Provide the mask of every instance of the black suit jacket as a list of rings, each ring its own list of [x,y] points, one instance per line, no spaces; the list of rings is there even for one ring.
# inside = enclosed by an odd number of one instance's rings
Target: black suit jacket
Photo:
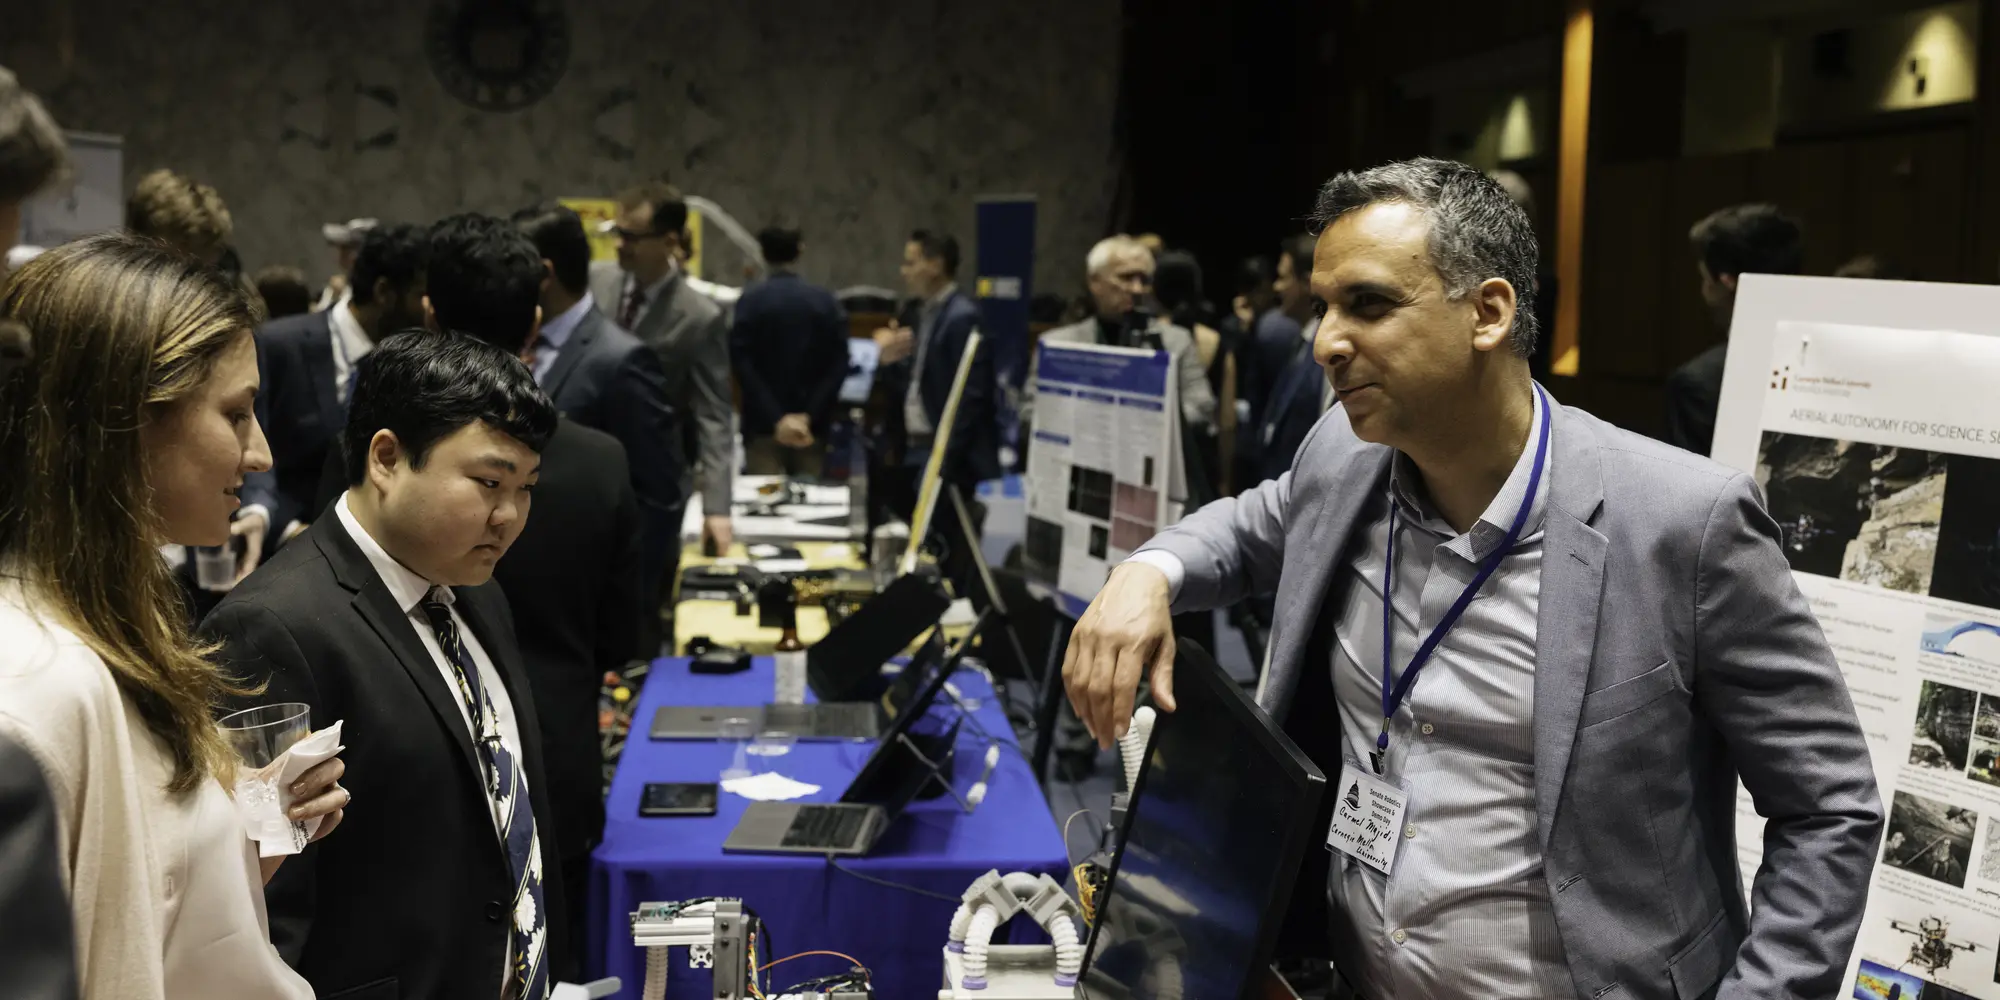
[[[642,583],[656,594],[659,574],[677,545],[686,492],[682,486],[686,468],[681,421],[690,417],[672,408],[658,355],[593,306],[560,349],[541,386],[561,413],[578,424],[607,433],[621,443],[639,510]]]
[[[492,998],[500,995],[515,889],[494,823],[481,766],[460,711],[460,699],[420,642],[414,625],[336,516],[320,518],[231,593],[203,625],[222,644],[221,661],[234,675],[269,687],[245,703],[305,702],[317,727],[344,719],[344,784],[355,798],[340,829],[285,863],[265,889],[273,943],[323,999]],[[498,584],[456,589],[458,613],[496,664],[518,719],[526,780],[539,832],[556,829],[535,704],[516,643],[513,617]],[[550,956],[557,968],[567,956],[566,908],[551,836],[541,835]]]
[[[269,443],[273,460],[272,470],[247,476],[242,495],[246,504],[262,503],[272,512],[267,548],[274,549],[285,526],[292,520],[311,521],[321,509],[314,505],[330,449],[345,423],[346,409],[337,396],[329,314],[323,311],[277,319],[263,325],[255,334],[261,381],[255,410]]]
[[[919,379],[919,397],[934,427],[940,421],[966,342],[979,325],[982,315],[975,301],[955,291],[943,306],[924,352],[922,371],[916,371],[915,356],[881,370],[877,375],[887,404],[886,431],[892,440],[901,441],[903,451],[910,446],[902,409],[910,378]],[[992,342],[985,341],[977,355],[962,396],[947,461],[940,478],[942,482],[958,485],[970,496],[970,484],[1001,476],[998,452],[1000,433]]]
[[[1726,343],[1706,350],[1670,374],[1666,386],[1667,418],[1664,440],[1668,443],[1706,457],[1710,454],[1726,358]]]
[[[73,1000],[77,995],[72,912],[59,861],[55,807],[39,764],[24,747],[0,733],[0,928],[0,996],[21,1000]]]
[[[808,413],[815,436],[824,438],[838,401],[839,391],[847,373],[847,322],[840,305],[830,291],[809,283],[793,272],[782,270],[745,290],[735,307],[730,337],[731,360],[742,393],[741,426],[745,438],[771,436],[779,419],[789,413]]]
[[[638,560],[638,506],[625,471],[626,455],[613,437],[564,418],[543,451],[540,478],[524,530],[496,568],[495,577],[515,610],[518,639],[541,730],[550,800],[556,815],[554,838],[566,867],[585,863],[603,828],[602,761],[597,718],[603,676],[640,655],[638,626],[643,603]]]

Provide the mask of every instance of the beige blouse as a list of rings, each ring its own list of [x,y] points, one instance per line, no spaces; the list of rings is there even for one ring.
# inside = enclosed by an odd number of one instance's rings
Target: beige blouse
[[[60,624],[28,585],[13,577],[0,577],[0,726],[38,758],[57,804],[64,875],[71,897],[83,1000],[187,1000],[221,998],[308,1000],[312,988],[281,961],[270,943],[255,849],[243,834],[232,800],[216,779],[178,797],[165,791],[173,768],[171,752],[148,728],[99,657]]]

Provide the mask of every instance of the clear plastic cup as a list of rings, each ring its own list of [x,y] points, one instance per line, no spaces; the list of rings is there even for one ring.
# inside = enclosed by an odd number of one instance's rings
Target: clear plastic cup
[[[748,746],[756,730],[754,720],[744,717],[732,717],[722,721],[719,728],[720,739],[732,747],[732,763],[720,773],[723,781],[752,776],[747,757]]]
[[[200,589],[213,592],[229,590],[235,581],[237,569],[237,560],[233,545],[199,546],[193,548],[197,585]]]
[[[230,714],[222,718],[218,724],[244,764],[252,770],[261,769],[271,764],[288,749],[311,734],[310,707],[303,703],[274,703]]]

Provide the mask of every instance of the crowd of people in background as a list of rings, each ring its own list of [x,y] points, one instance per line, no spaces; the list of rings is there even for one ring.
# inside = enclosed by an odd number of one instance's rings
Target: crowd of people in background
[[[2,832],[67,879],[26,878],[10,898],[43,914],[0,941],[0,968],[54,985],[81,971],[86,996],[324,995],[393,978],[406,996],[482,981],[525,997],[576,971],[577,903],[603,819],[596,705],[603,676],[660,650],[690,501],[709,549],[728,547],[737,474],[820,475],[846,422],[850,319],[840,300],[799,273],[808,245],[799,229],[772,225],[757,236],[767,275],[739,290],[691,275],[687,200],[668,182],[644,179],[617,196],[616,260],[595,260],[585,221],[558,201],[435,220],[354,219],[324,227],[336,273],[315,288],[303,262],[274,262],[245,274],[224,195],[198,179],[159,168],[132,187],[122,230],[11,258],[0,299],[0,646],[0,812],[30,819]],[[1175,369],[1191,507],[1280,476],[1333,399],[1315,350],[1314,237],[1301,233],[1208,282],[1194,254],[1148,236],[1110,235],[1076,262],[1083,295],[1036,302],[1040,340],[1164,349]],[[872,336],[882,365],[856,435],[865,442],[872,501],[906,518],[981,306],[961,285],[959,241],[937,229],[917,229],[901,247],[904,302]],[[300,779],[298,818],[322,818],[314,845],[281,864],[248,851],[226,796],[236,770],[211,710],[276,700],[303,702],[376,737]],[[941,478],[965,496],[1025,462],[1035,415],[1035,354],[1011,382],[991,350],[975,355]],[[1718,210],[1691,230],[1702,294],[1725,331],[1741,275],[1801,270],[1801,227],[1770,204]],[[64,172],[63,138],[41,107],[0,69],[0,235],[17,231],[20,205]],[[1675,371],[1667,384],[1669,443],[1707,452],[1726,349],[1718,345]],[[233,545],[237,561],[227,586],[200,586],[194,549]],[[946,572],[963,579],[966,538],[947,538]],[[1867,257],[1842,271],[1889,277],[1889,262]],[[350,797],[394,805],[345,817]]]

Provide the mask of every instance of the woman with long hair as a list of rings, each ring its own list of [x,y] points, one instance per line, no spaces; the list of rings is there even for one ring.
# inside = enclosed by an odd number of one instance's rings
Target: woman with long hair
[[[270,467],[268,449],[252,408],[259,376],[251,331],[257,315],[240,286],[193,258],[141,237],[112,233],[53,248],[12,275],[0,293],[0,324],[28,334],[27,356],[0,377],[0,731],[29,750],[54,794],[64,872],[75,929],[79,992],[85,999],[310,997],[311,991],[269,945],[261,887],[280,859],[259,860],[231,800],[237,760],[212,715],[226,695],[244,694],[209,659],[210,648],[192,638],[175,584],[157,551],[161,544],[224,544],[244,475]],[[293,819],[320,817],[319,836],[336,827],[347,799],[336,759],[314,768],[294,783]]]

